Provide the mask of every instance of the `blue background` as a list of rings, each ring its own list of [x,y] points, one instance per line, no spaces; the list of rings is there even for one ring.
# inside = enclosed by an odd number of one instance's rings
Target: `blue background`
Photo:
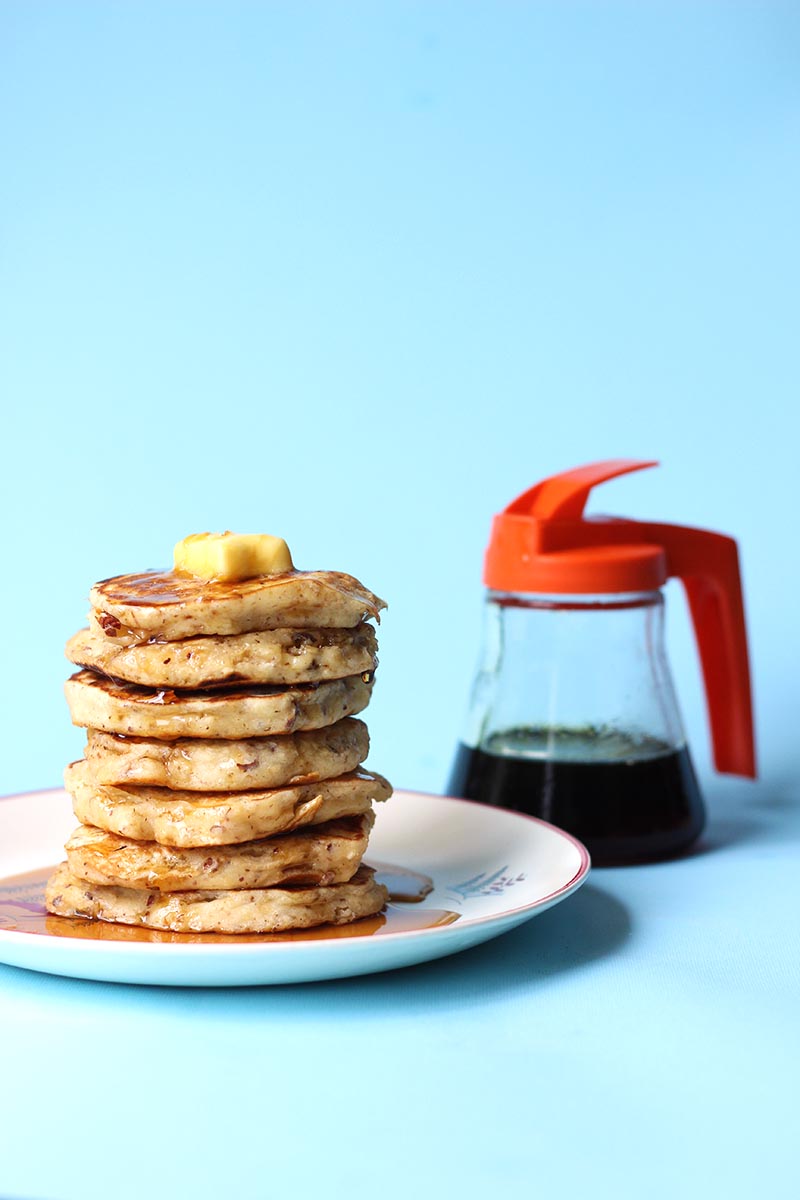
[[[800,10],[794,3],[203,3],[1,2],[0,20],[0,399],[2,414],[3,793],[54,785],[82,744],[62,700],[63,642],[82,623],[94,579],[169,562],[174,541],[194,530],[228,528],[285,535],[300,566],[348,569],[389,600],[371,717],[372,763],[401,787],[442,790],[463,715],[481,628],[481,560],[492,513],[541,476],[596,458],[660,457],[663,468],[606,484],[594,510],[703,526],[737,535],[743,553],[762,769],[761,784],[711,778],[700,679],[680,588],[669,585],[669,648],[691,744],[709,796],[711,855],[647,872],[597,872],[597,886],[493,947],[386,980],[206,999],[47,980],[6,968],[9,1027],[20,1041],[8,1077],[30,1105],[66,1073],[84,1102],[109,1106],[109,1091],[83,1082],[74,1045],[125,1024],[130,1062],[166,1040],[184,1067],[195,1043],[209,1056],[203,1104],[219,1100],[226,1056],[261,1063],[264,1093],[304,1107],[314,1058],[349,1113],[385,1084],[433,1186],[478,1196],[497,1186],[612,1187],[612,1160],[630,1153],[610,1114],[636,1131],[634,1166],[614,1194],[634,1194],[655,1157],[666,1196],[688,1162],[690,1195],[723,1176],[729,1195],[781,1178],[780,1126],[789,1083],[768,1066],[795,1052],[796,971],[788,988],[785,905],[797,850],[797,526]],[[411,1178],[378,1170],[397,1145],[369,1101],[363,1135],[321,1142],[334,1166],[330,1194],[359,1194],[337,1152],[361,1155],[362,1179],[389,1193]],[[0,1165],[0,1186],[19,1195],[100,1196],[84,1178],[44,1173],[21,1153]],[[161,1061],[151,1063],[151,1085],[132,1085],[121,1110],[131,1119],[150,1088],[176,1102]],[[191,1178],[198,1196],[223,1162],[201,1122],[208,1163]],[[272,1112],[284,1150],[301,1136]],[[293,1179],[286,1162],[272,1169],[284,1192]],[[510,1137],[493,1141],[486,1106]],[[237,1161],[255,1171],[253,1136]],[[281,1028],[278,1059],[264,1020]],[[242,1082],[247,1107],[263,1092]],[[724,1161],[724,1131],[738,1152]]]

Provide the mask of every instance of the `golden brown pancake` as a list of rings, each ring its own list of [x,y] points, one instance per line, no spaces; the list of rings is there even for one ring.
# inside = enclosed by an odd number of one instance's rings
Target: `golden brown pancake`
[[[375,881],[372,870],[362,865],[349,882],[322,887],[298,888],[280,887],[238,890],[202,890],[167,893],[157,891],[98,885],[75,879],[65,862],[57,868],[47,885],[45,902],[48,912],[67,917],[82,917],[175,932],[200,933],[272,933],[327,924],[345,924],[379,912],[388,898],[387,889]]]
[[[73,724],[114,733],[169,740],[187,737],[243,739],[324,727],[365,708],[370,698],[373,682],[371,674],[290,687],[285,685],[257,685],[216,690],[178,691],[171,689],[149,689],[108,679],[88,670],[81,670],[64,684]]]
[[[81,825],[65,844],[72,877],[92,883],[165,892],[215,889],[219,890],[274,887],[289,884],[296,886],[327,886],[349,880],[354,875],[366,850],[375,815],[371,812],[309,827],[301,831],[234,845],[194,848],[177,848],[123,838],[94,827]]]
[[[366,619],[377,618],[386,604],[354,578],[344,573],[325,571],[297,571],[234,582],[216,581],[178,574],[173,571],[153,571],[114,577],[96,584],[90,594],[93,620],[105,635],[119,642],[139,642],[154,638],[170,641],[196,636],[227,635],[281,628],[353,627]]]
[[[231,684],[291,684],[341,678],[374,670],[377,664],[377,644],[373,626],[363,623],[353,629],[276,630],[218,637],[196,637],[174,642],[149,642],[123,646],[89,628],[80,631],[67,642],[66,655],[74,664],[93,669],[110,677],[147,687],[189,689]]]
[[[203,793],[127,785],[119,787],[97,783],[89,764],[85,760],[68,765],[64,777],[65,785],[73,800],[73,810],[80,823],[95,826],[126,838],[183,847],[231,844],[255,840],[309,825],[369,811],[373,801],[385,801],[391,794],[391,785],[380,775],[360,770],[329,781],[233,793],[225,792]]]
[[[366,724],[358,719],[346,718],[324,728],[263,738],[235,739],[184,738],[170,741],[132,737],[89,729],[85,753],[96,781],[108,784],[142,784],[193,791],[241,791],[328,779],[354,771],[368,756],[369,738]]]

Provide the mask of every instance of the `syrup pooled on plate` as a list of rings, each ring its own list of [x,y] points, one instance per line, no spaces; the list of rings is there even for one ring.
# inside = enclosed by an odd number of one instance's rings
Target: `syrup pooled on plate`
[[[376,936],[447,926],[457,920],[460,914],[449,910],[421,908],[420,904],[433,888],[433,881],[427,876],[389,864],[375,863],[376,878],[389,888],[389,903],[382,912],[347,925],[323,925],[308,929],[275,934],[185,934],[153,930],[138,926],[52,915],[46,911],[44,903],[45,886],[54,868],[46,867],[24,874],[0,880],[0,930],[64,937],[122,942],[219,944],[276,943]]]

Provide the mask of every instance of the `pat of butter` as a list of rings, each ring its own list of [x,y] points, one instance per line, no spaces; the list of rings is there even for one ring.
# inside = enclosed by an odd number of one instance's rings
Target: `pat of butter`
[[[239,581],[259,576],[287,572],[294,569],[288,545],[283,539],[266,534],[246,535],[227,532],[221,533],[203,533],[190,535],[174,546],[174,567],[177,572],[203,578],[226,581]]]

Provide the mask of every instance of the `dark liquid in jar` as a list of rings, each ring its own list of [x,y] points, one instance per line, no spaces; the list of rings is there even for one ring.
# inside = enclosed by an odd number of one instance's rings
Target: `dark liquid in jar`
[[[685,851],[701,833],[705,820],[704,806],[687,748],[672,748],[653,739],[626,742],[620,735],[608,738],[579,731],[549,731],[521,729],[493,735],[482,750],[463,745],[459,746],[447,789],[449,794],[529,814],[547,821],[572,834],[587,846],[595,865],[620,865],[671,857]],[[548,757],[539,751],[556,741],[559,755]]]

